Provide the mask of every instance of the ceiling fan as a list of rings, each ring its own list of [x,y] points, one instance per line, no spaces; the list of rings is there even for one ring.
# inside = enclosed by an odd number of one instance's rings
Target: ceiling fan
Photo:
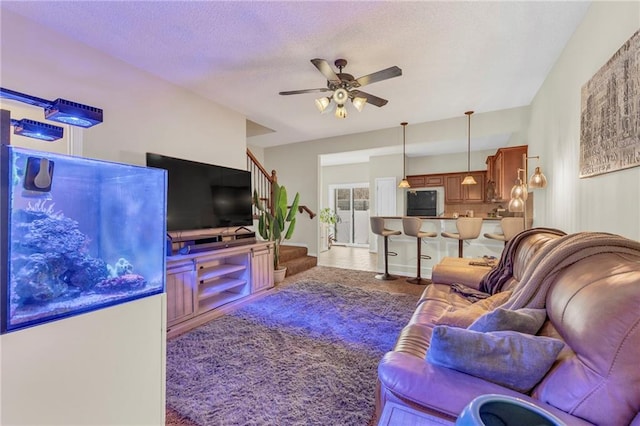
[[[321,112],[325,112],[333,99],[336,106],[335,116],[339,118],[346,118],[347,114],[346,109],[343,105],[350,99],[358,111],[362,111],[366,103],[381,107],[387,104],[388,100],[376,96],[359,90],[360,87],[377,82],[402,75],[402,70],[396,66],[390,67],[355,79],[351,74],[341,72],[347,66],[347,60],[343,59],[337,59],[334,63],[338,70],[338,74],[334,71],[325,59],[316,58],[311,60],[314,65],[324,76],[327,80],[327,88],[321,88],[300,90],[279,92],[280,95],[289,95],[309,93],[328,92],[333,92],[331,96],[316,99],[316,105]]]

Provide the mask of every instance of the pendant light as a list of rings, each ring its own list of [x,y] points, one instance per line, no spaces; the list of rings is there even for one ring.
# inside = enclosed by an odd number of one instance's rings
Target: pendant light
[[[511,197],[510,201],[508,205],[508,210],[511,212],[524,212],[525,208],[525,203],[528,197],[528,191],[526,186],[520,177],[520,172],[525,172],[525,176],[526,178],[526,173],[524,169],[517,169],[518,176],[513,187],[512,187],[510,195]]]
[[[406,151],[405,153],[406,145],[406,128],[407,122],[404,122],[400,123],[403,128],[403,158],[402,156],[403,162],[403,178],[397,187],[402,188],[410,188],[410,185],[406,177]]]
[[[530,178],[529,183],[529,187],[533,189],[542,189],[546,188],[547,184],[547,180],[546,176],[542,173],[541,169],[537,164],[534,172]],[[539,163],[539,156],[532,156],[530,157],[526,157],[526,159],[531,159],[535,158]]]
[[[471,115],[475,112],[473,111],[468,111],[464,113],[468,116],[468,148],[467,152],[468,162],[468,166],[467,175],[462,182],[462,185],[468,185],[477,184],[476,180],[474,178],[470,173],[470,125]]]

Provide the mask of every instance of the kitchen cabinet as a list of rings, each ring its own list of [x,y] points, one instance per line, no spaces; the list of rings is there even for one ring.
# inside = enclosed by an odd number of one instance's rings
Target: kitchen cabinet
[[[527,145],[520,146],[508,147],[498,149],[495,155],[487,157],[487,180],[492,180],[495,184],[495,193],[494,198],[486,200],[490,202],[508,202],[510,198],[510,193],[511,189],[518,177],[518,168],[523,168],[523,154],[527,156]],[[528,178],[522,174],[521,175],[524,179]]]
[[[480,203],[484,202],[485,194],[485,187],[486,173],[483,171],[474,171],[470,173],[474,178],[478,184],[472,185],[462,185],[462,182],[467,174],[468,173],[457,173],[444,175],[445,191],[445,203],[449,204],[462,203]]]
[[[435,175],[431,174],[429,175],[419,175],[407,176],[407,179],[411,187],[412,188],[433,187],[437,187],[444,186],[444,175],[440,174]]]

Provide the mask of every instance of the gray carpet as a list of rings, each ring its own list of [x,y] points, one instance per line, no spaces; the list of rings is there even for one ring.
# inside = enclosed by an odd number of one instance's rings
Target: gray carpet
[[[343,285],[307,281],[289,285],[228,315],[215,320],[167,342],[167,406],[199,425],[368,425],[374,414],[375,388],[378,362],[385,352],[391,349],[401,329],[408,321],[417,301],[417,296],[364,290]]]

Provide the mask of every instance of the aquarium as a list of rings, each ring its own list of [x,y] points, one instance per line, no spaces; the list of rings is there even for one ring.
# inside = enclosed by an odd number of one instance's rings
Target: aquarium
[[[0,265],[1,329],[3,333],[103,308],[163,292],[165,284],[166,194],[166,172],[162,170],[34,151],[3,145],[1,149],[0,171]]]

